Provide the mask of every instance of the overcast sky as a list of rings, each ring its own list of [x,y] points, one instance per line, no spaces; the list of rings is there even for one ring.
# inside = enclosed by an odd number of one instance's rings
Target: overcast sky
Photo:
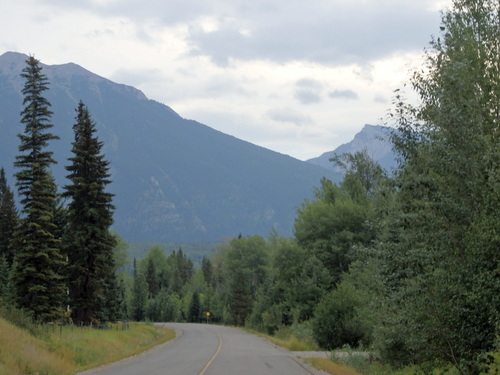
[[[0,7],[0,54],[11,51],[33,54],[45,64],[60,64],[74,62],[95,73],[117,82],[138,87],[147,97],[168,105],[183,117],[196,120],[223,132],[265,147],[303,160],[317,156],[351,140],[364,124],[380,124],[390,108],[393,92],[407,80],[409,70],[419,65],[424,48],[428,46],[431,36],[439,34],[440,12],[450,3],[446,0],[139,0],[2,0]]]

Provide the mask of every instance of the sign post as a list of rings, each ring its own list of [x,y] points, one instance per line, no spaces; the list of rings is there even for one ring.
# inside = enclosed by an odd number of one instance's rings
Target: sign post
[[[205,314],[206,315],[207,323],[208,325],[208,320],[211,314],[211,313],[207,311]]]

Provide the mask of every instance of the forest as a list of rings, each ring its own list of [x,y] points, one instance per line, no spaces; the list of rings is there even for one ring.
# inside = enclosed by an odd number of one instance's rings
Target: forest
[[[387,120],[393,128],[391,140],[399,156],[399,168],[393,173],[386,172],[364,152],[338,155],[330,161],[343,169],[345,178],[338,186],[324,177],[312,200],[305,200],[297,210],[292,238],[284,238],[271,231],[267,239],[253,234],[225,240],[212,255],[205,257],[197,268],[181,248],[168,255],[159,247],[152,247],[143,259],[127,259],[127,244],[112,230],[113,196],[105,191],[110,182],[108,167],[88,108],[81,102],[75,113],[73,155],[66,166],[69,183],[60,195],[49,170],[52,164],[50,141],[58,137],[50,133],[50,103],[42,96],[49,83],[34,56],[29,58],[22,75],[25,79],[22,123],[16,179],[21,211],[17,211],[13,192],[2,170],[0,177],[0,297],[4,305],[22,310],[37,322],[63,321],[75,324],[99,324],[123,319],[215,323],[242,326],[272,334],[286,326],[296,332],[309,332],[322,349],[357,347],[376,352],[382,361],[397,368],[417,364],[423,373],[431,373],[436,368],[453,368],[461,374],[499,373],[500,301],[500,88],[500,6],[497,0],[454,0],[452,9],[443,13],[439,36],[432,39],[424,55],[425,64],[411,74],[408,84],[394,93],[393,105]],[[417,105],[406,98],[407,90],[418,95]]]

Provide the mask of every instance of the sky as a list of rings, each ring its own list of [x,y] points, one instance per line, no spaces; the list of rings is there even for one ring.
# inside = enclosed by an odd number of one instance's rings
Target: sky
[[[318,156],[350,141],[365,124],[381,125],[385,122],[396,89],[402,88],[411,71],[422,64],[423,51],[429,44],[432,35],[438,35],[442,10],[449,6],[450,0],[142,0],[2,0],[0,6],[0,54],[10,51],[32,54],[44,64],[61,64],[72,62],[108,79],[140,89],[147,97],[168,105],[184,118],[196,120],[213,128],[263,147],[304,160]]]

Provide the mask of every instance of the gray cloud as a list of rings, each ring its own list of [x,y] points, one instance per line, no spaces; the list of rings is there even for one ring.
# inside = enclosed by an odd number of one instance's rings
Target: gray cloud
[[[326,2],[321,0],[283,2],[279,0],[257,0],[250,3],[245,0],[212,0],[149,0],[145,2],[126,0],[98,3],[88,0],[61,1],[57,0],[42,0],[56,8],[78,9],[106,16],[125,17],[136,24],[139,30],[146,22],[162,27],[184,24],[189,25],[187,39],[190,46],[189,54],[209,56],[218,66],[228,66],[231,60],[266,60],[282,63],[293,61],[310,61],[331,65],[361,63],[388,55],[396,51],[421,50],[430,39],[430,35],[437,32],[439,12],[426,10],[434,0],[422,0],[417,2],[385,0],[367,2],[342,0]],[[218,24],[216,29],[208,31],[200,27],[200,19],[214,19]]]
[[[275,108],[268,110],[266,114],[268,118],[275,121],[280,122],[292,123],[298,126],[306,125],[312,123],[312,120],[309,115],[305,115],[296,111],[292,109],[286,108]]]
[[[303,104],[311,104],[318,103],[322,100],[319,94],[310,90],[297,90],[294,96],[297,100]]]
[[[273,14],[272,18],[264,14],[252,19],[251,12],[247,17],[239,14],[245,33],[234,23],[223,25],[217,30],[208,32],[201,29],[193,29],[189,36],[193,53],[209,56],[216,64],[227,65],[230,59],[249,60],[269,60],[281,63],[292,61],[315,61],[323,64],[336,65],[355,63],[361,63],[388,55],[396,51],[405,51],[422,48],[433,32],[438,19],[435,13],[426,11],[422,2],[398,4],[385,4],[379,2],[366,6],[358,6],[346,4],[343,8],[322,9],[320,1],[315,4],[297,2],[282,8],[283,14]]]
[[[336,90],[334,91],[329,93],[328,96],[333,99],[340,99],[353,100],[357,100],[359,97],[357,93],[351,90]]]
[[[311,89],[320,89],[324,86],[323,85],[320,81],[314,79],[308,78],[302,78],[295,83],[296,87]]]
[[[308,78],[304,78],[297,81],[295,85],[296,89],[294,96],[297,100],[303,104],[310,104],[319,103],[321,100],[321,93],[323,86],[322,82],[312,79]]]

